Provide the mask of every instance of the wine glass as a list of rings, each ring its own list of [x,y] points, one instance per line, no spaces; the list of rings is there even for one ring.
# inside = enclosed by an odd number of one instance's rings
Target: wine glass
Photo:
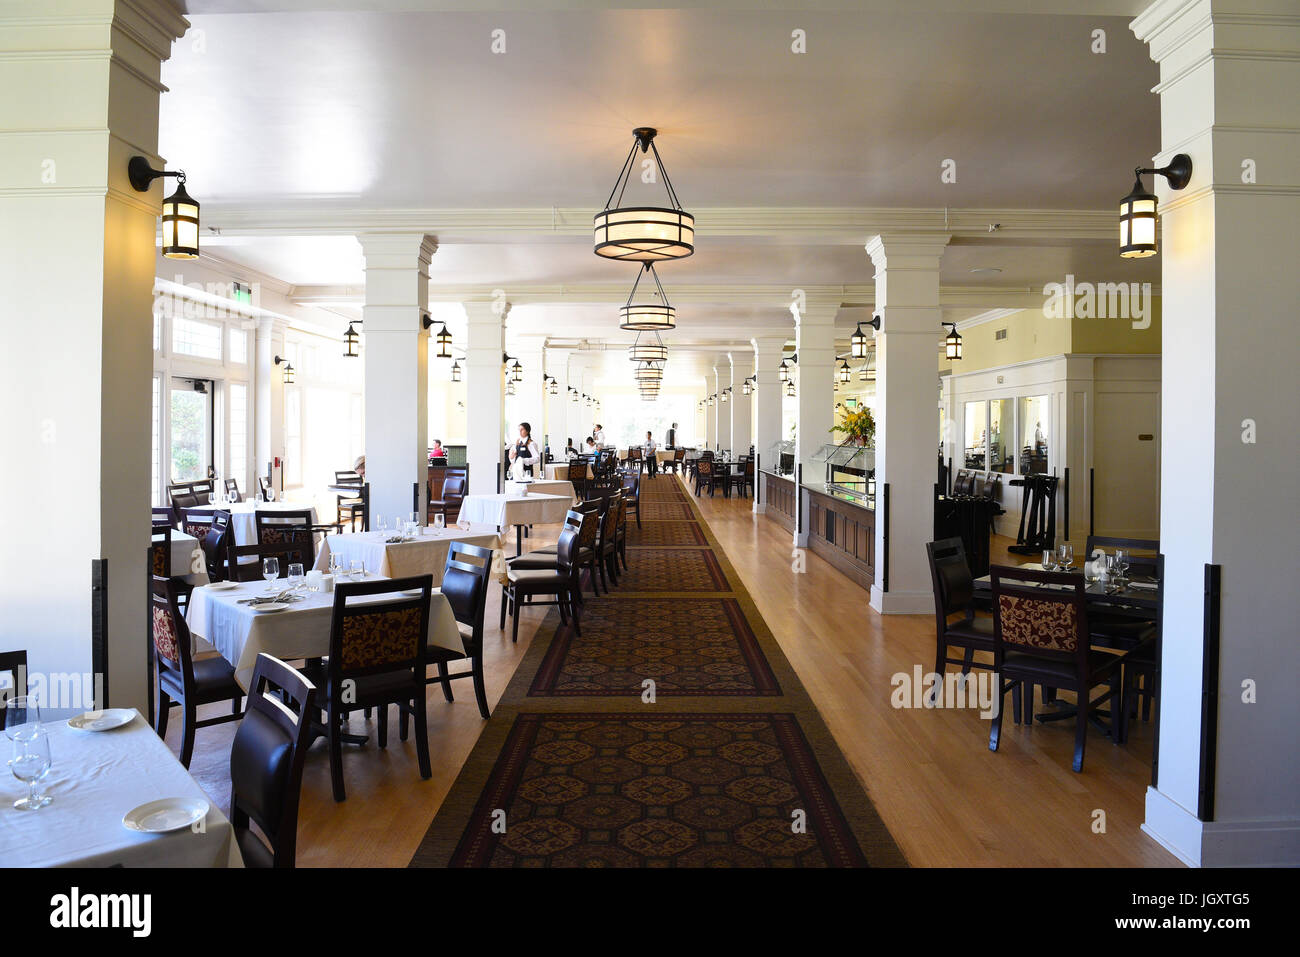
[[[48,772],[52,763],[48,732],[40,723],[38,707],[34,699],[27,696],[18,696],[4,701],[6,714],[5,733],[12,743],[12,756],[8,762],[13,777],[28,784],[28,795],[13,802],[13,807],[18,810],[36,810],[50,803],[51,797],[37,793],[36,785]],[[23,721],[20,725],[12,722]]]
[[[1058,561],[1059,565],[1062,570],[1068,570],[1072,567],[1074,559],[1074,554],[1073,545],[1069,543],[1063,543],[1058,550]]]
[[[375,520],[381,533],[383,533],[383,537],[387,537],[388,525],[388,520],[383,514],[376,514]]]
[[[299,590],[305,582],[305,575],[303,563],[293,562],[288,565],[287,577],[291,587],[295,590]]]
[[[273,487],[268,487],[266,491],[266,501],[269,503],[273,503],[276,499],[276,493]]]
[[[1054,571],[1056,568],[1055,550],[1049,548],[1043,550],[1042,557],[1042,568],[1046,571]]]
[[[274,587],[271,583],[279,577],[279,562],[277,557],[270,557],[263,560],[263,569],[262,574],[267,583],[267,594],[273,592]]]

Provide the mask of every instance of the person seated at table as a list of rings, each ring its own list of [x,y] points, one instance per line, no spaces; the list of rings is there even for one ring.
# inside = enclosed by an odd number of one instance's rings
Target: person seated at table
[[[440,439],[435,439],[433,448],[430,450],[429,455],[430,459],[447,459],[447,451],[442,445]]]
[[[676,432],[679,425],[674,421],[666,434],[665,448],[670,450],[676,448]]]
[[[566,459],[574,459],[582,454],[579,449],[575,447],[573,439],[571,437],[566,439],[566,448],[565,453]]]
[[[585,440],[585,454],[589,456],[595,456],[598,454],[599,450],[596,444],[594,437],[590,436]]]
[[[653,476],[657,474],[657,460],[656,453],[657,445],[653,439],[651,431],[646,431],[646,440],[643,446],[644,461],[649,475]]]
[[[366,459],[364,453],[355,460],[354,466],[354,470],[361,478],[364,483],[365,475],[365,469]]]
[[[531,426],[527,421],[519,424],[519,437],[509,452],[510,463],[518,461],[523,463],[525,473],[531,476],[535,465],[541,462],[541,454],[537,444],[531,437]]]

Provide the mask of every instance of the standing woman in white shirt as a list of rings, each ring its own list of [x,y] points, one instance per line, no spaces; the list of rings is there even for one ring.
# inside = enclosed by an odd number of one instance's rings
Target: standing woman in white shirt
[[[512,463],[519,461],[523,463],[526,472],[530,475],[534,475],[534,466],[542,460],[538,444],[531,438],[531,425],[527,422],[522,422],[519,427],[519,437],[510,451],[510,459]]]
[[[605,445],[605,436],[602,424],[596,423],[593,436],[597,449],[603,449]]]

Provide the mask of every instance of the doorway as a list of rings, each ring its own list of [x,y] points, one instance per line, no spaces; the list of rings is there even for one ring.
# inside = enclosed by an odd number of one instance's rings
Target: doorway
[[[215,457],[214,384],[212,380],[178,377],[171,377],[168,408],[170,460],[170,483],[205,479],[211,475]]]

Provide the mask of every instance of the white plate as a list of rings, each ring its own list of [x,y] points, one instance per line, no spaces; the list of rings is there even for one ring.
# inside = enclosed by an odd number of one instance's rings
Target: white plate
[[[289,604],[284,602],[274,602],[269,601],[263,602],[250,603],[247,607],[256,612],[270,613],[281,612],[289,609]]]
[[[210,583],[205,587],[211,591],[229,591],[239,588],[239,583],[235,582],[226,581],[224,582],[216,582]]]
[[[123,826],[130,830],[142,833],[166,833],[187,828],[206,817],[210,807],[209,802],[200,798],[165,798],[143,804],[128,812],[122,819]]]
[[[71,727],[79,731],[99,732],[112,730],[125,725],[134,720],[135,714],[134,710],[118,708],[99,711],[89,711],[69,719],[67,723]]]

